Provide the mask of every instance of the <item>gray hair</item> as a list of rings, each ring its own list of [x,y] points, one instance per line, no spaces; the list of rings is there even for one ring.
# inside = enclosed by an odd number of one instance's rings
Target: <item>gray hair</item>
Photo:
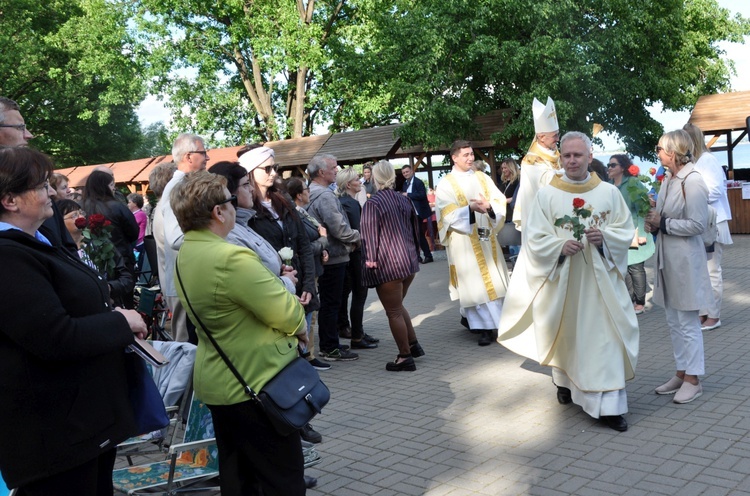
[[[18,104],[14,101],[8,98],[4,97],[0,97],[0,124],[4,123],[5,112],[14,110],[20,112],[20,108]]]
[[[172,178],[177,167],[174,162],[161,162],[149,173],[149,187],[155,195],[157,199],[161,197],[166,186]]]
[[[326,168],[329,162],[336,162],[337,158],[333,155],[329,154],[320,154],[322,155],[317,155],[312,158],[307,167],[307,172],[312,180],[318,175],[320,170]]]
[[[336,180],[337,188],[336,195],[339,197],[343,196],[347,194],[347,183],[354,179],[358,179],[358,174],[352,167],[347,167],[337,173]]]
[[[581,132],[575,131],[571,131],[564,134],[560,140],[560,149],[562,149],[563,144],[567,141],[571,139],[579,139],[583,141],[588,151],[592,153],[592,143],[589,137],[585,134]]]
[[[172,153],[173,161],[178,165],[188,153],[195,151],[196,144],[199,143],[205,147],[205,141],[201,136],[189,133],[181,133],[175,140],[172,149]]]

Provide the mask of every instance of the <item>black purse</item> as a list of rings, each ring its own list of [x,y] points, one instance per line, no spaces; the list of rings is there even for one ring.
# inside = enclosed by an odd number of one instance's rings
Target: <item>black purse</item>
[[[243,388],[246,394],[262,408],[273,426],[280,435],[286,436],[304,427],[330,401],[330,391],[321,380],[317,371],[306,359],[298,356],[275,376],[256,394],[238,372],[206,326],[202,322],[190,303],[181,278],[177,262],[175,268],[177,277],[187,304],[197,323],[204,331],[214,347]]]

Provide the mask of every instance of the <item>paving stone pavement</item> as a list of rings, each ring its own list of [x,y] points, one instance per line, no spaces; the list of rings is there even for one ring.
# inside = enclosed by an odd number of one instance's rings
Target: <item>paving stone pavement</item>
[[[725,251],[723,266],[725,281],[722,328],[704,334],[707,374],[703,379],[703,396],[691,404],[675,405],[671,396],[656,396],[652,390],[674,374],[674,363],[663,309],[649,305],[640,319],[640,355],[635,379],[627,384],[630,430],[621,434],[605,427],[573,405],[558,405],[549,370],[514,354],[499,345],[478,348],[475,337],[459,324],[458,304],[449,300],[447,286],[448,271],[443,252],[436,253],[436,263],[422,265],[405,301],[427,356],[417,359],[417,372],[387,372],[383,366],[398,354],[374,290],[370,290],[365,313],[365,331],[381,339],[379,349],[361,351],[359,361],[335,364],[321,375],[332,391],[332,400],[313,424],[325,439],[318,447],[323,462],[307,471],[320,482],[308,495],[428,495],[432,496],[489,495],[750,495],[750,417],[748,306],[750,299],[750,271],[745,260],[750,249],[750,236],[734,236],[735,244]]]

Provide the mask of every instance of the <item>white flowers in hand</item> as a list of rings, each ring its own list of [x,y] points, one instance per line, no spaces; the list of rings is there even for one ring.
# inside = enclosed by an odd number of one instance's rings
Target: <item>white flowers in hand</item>
[[[278,251],[279,255],[283,261],[286,265],[291,265],[291,261],[294,255],[294,251],[289,247],[285,247]]]

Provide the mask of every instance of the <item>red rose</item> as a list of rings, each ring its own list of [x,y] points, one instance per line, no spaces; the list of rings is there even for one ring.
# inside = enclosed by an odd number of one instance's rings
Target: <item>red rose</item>
[[[110,226],[111,225],[111,221],[107,220],[105,220],[103,224],[104,227]]]
[[[573,201],[573,207],[577,209],[579,208],[583,208],[585,204],[585,200],[581,198],[574,198]]]
[[[663,181],[665,176],[663,174],[661,175],[660,175],[656,177],[657,181],[661,182]]]
[[[652,167],[652,168],[649,169],[649,174],[651,175],[655,175],[656,173],[656,169]]]
[[[639,168],[636,165],[632,165],[628,168],[628,172],[633,176],[637,176],[641,173],[640,172]]]
[[[85,217],[79,217],[75,219],[74,223],[76,227],[80,230],[81,230],[87,227],[88,223]]]
[[[98,228],[104,225],[106,218],[101,214],[93,214],[88,217],[88,221],[90,225],[91,228],[94,229]]]

